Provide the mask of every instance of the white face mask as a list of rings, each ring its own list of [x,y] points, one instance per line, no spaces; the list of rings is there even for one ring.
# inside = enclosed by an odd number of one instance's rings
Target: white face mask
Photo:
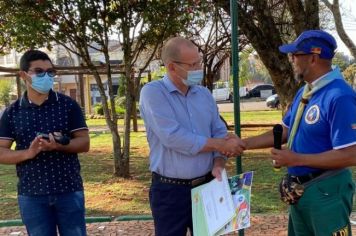
[[[203,79],[204,75],[204,73],[202,69],[198,70],[194,70],[190,71],[187,72],[187,78],[185,81],[184,79],[182,80],[185,85],[190,86],[196,85],[200,84]]]

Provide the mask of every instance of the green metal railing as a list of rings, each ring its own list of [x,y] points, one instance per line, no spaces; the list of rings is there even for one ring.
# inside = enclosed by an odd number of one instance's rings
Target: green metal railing
[[[102,222],[121,221],[133,221],[131,220],[138,221],[153,220],[152,216],[150,215],[123,215],[125,216],[120,216],[115,218],[111,217],[105,217],[107,216],[99,217],[86,217],[85,219],[86,223],[98,223]],[[0,228],[3,227],[23,226],[23,223],[21,219],[17,219],[13,220],[6,220],[0,221]]]

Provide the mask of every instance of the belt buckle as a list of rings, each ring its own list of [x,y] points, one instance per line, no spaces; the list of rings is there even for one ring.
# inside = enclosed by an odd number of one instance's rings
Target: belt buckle
[[[206,178],[205,177],[205,176],[198,178],[191,181],[191,186],[193,187],[198,185],[204,182]]]

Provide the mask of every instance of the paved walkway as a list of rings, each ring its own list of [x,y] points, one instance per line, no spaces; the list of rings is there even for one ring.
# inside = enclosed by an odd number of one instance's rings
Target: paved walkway
[[[114,222],[92,223],[87,225],[88,236],[153,236],[154,232],[153,221],[116,221]],[[287,219],[287,215],[278,215],[256,214],[252,216],[251,223],[251,227],[245,230],[245,236],[286,236]],[[0,228],[0,236],[9,236],[7,235],[16,236],[22,235],[20,236],[28,235],[23,227],[7,227],[5,228]],[[356,235],[356,227],[353,227],[353,234]],[[237,233],[235,234],[229,234],[232,235],[238,235]]]

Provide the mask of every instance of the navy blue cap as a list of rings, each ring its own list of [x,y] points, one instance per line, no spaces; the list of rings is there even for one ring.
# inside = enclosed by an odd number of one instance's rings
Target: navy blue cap
[[[293,53],[301,51],[308,54],[319,54],[320,58],[327,59],[332,59],[334,55],[337,45],[336,41],[333,36],[326,32],[321,30],[309,30],[303,32],[295,41],[289,44],[285,44],[279,47],[280,52],[285,53]]]

